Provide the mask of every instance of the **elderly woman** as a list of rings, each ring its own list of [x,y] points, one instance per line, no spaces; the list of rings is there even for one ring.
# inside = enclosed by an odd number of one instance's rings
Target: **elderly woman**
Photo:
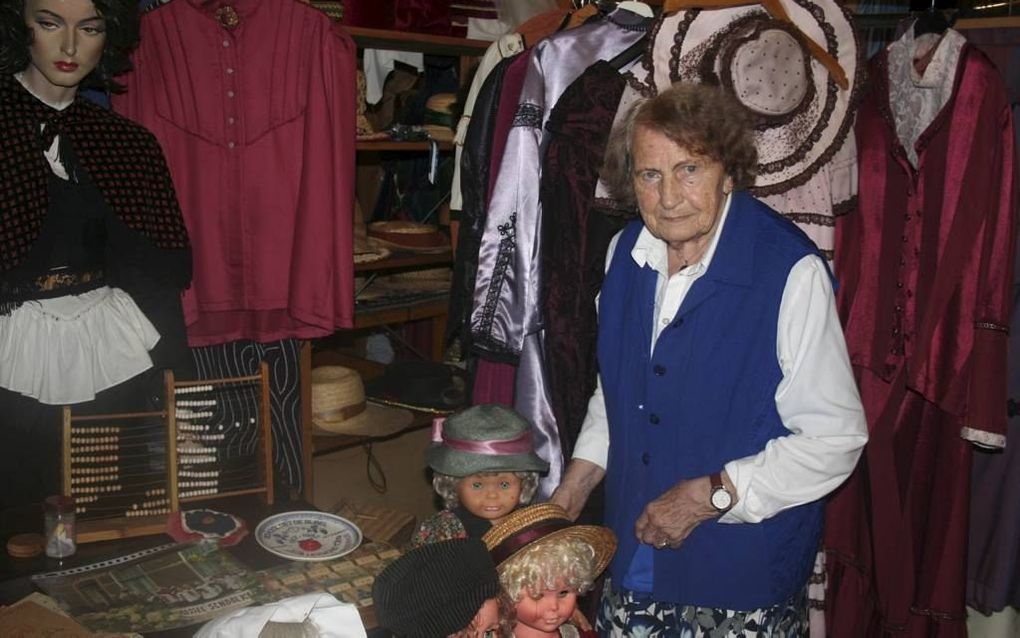
[[[806,632],[806,585],[819,543],[823,498],[850,474],[867,439],[866,426],[835,308],[831,274],[814,244],[790,222],[740,189],[751,185],[756,155],[745,118],[737,103],[716,87],[678,84],[656,97],[636,104],[611,139],[606,171],[619,196],[636,203],[641,219],[630,224],[609,245],[606,276],[600,293],[597,349],[600,377],[568,471],[552,499],[576,517],[594,486],[605,476],[606,524],[615,531],[621,544],[609,570],[598,625],[603,635],[706,635],[726,625],[741,635],[800,635]]]
[[[0,484],[0,510],[40,501],[59,490],[61,404],[76,404],[77,411],[130,412],[152,407],[147,399],[162,396],[160,368],[171,367],[183,373],[191,367],[179,294],[192,277],[189,241],[161,150],[150,132],[78,96],[80,86],[117,90],[113,77],[129,67],[128,53],[138,37],[137,0],[4,0],[0,5],[0,248]]]

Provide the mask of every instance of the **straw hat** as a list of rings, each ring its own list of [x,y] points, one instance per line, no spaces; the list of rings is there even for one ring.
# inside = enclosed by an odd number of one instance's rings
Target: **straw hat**
[[[574,524],[560,506],[550,503],[543,503],[517,509],[495,524],[482,538],[498,568],[505,562],[525,549],[558,539],[571,538],[583,541],[592,547],[595,553],[595,570],[593,576],[597,577],[607,567],[615,552],[617,545],[615,534],[608,528],[600,526]]]
[[[428,253],[438,253],[450,251],[450,244],[448,238],[440,232],[436,226],[416,222],[397,220],[370,223],[368,227],[368,235],[375,238],[384,245],[398,250]]]
[[[400,431],[412,422],[413,416],[410,411],[367,403],[361,377],[355,370],[340,366],[321,366],[313,369],[311,375],[311,406],[313,426],[330,433],[366,436],[384,436]]]

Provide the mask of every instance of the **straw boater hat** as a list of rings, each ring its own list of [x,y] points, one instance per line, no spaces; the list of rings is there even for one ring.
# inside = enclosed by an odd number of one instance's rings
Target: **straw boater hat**
[[[548,470],[548,463],[542,460],[534,451],[530,424],[515,412],[500,405],[490,404],[473,406],[434,424],[433,437],[434,446],[426,452],[427,463],[434,471],[456,477],[463,477],[482,472],[498,472],[527,471],[544,472]]]
[[[526,549],[555,540],[573,538],[584,542],[591,546],[595,553],[594,579],[609,565],[618,544],[615,535],[608,527],[574,524],[560,506],[550,503],[524,506],[512,512],[495,524],[482,538],[498,568],[509,559]]]
[[[393,220],[388,221],[375,222],[368,225],[368,236],[377,240],[384,246],[399,250],[428,253],[440,253],[450,251],[450,243],[448,239],[436,226],[412,221]]]
[[[356,371],[342,366],[322,366],[313,369],[311,375],[311,406],[313,426],[330,433],[367,436],[384,436],[397,432],[410,425],[414,415],[406,410],[377,405],[366,402],[362,379]]]
[[[792,25],[774,18],[758,5],[722,9],[681,11],[664,19],[649,54],[654,62],[654,82],[659,93],[677,82],[717,84],[736,97],[752,119],[754,141],[758,152],[758,175],[751,192],[759,196],[780,193],[802,184],[826,164],[852,131],[853,115],[862,89],[861,54],[849,13],[833,0],[778,0],[792,20]],[[848,80],[849,89],[843,89],[803,43],[806,36],[837,59]],[[645,69],[652,69],[646,57]]]

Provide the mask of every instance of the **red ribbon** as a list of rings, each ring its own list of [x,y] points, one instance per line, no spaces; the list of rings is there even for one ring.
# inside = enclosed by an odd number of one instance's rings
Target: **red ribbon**
[[[526,430],[513,439],[489,441],[479,440],[465,440],[448,437],[444,432],[442,436],[442,444],[451,449],[471,453],[489,455],[506,455],[525,454],[533,451],[532,439],[530,430]]]
[[[573,523],[564,519],[553,519],[540,522],[533,526],[520,531],[504,540],[489,552],[497,566],[507,559],[519,550],[531,543],[553,533],[570,527]]]

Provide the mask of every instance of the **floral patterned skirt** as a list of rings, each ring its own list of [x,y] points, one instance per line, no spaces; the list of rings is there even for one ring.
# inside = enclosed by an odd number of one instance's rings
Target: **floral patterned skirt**
[[[737,611],[657,602],[629,591],[614,592],[609,578],[606,578],[596,625],[599,635],[605,637],[650,638],[798,638],[808,635],[808,611],[806,591],[793,597],[787,603],[775,607],[748,611]]]

